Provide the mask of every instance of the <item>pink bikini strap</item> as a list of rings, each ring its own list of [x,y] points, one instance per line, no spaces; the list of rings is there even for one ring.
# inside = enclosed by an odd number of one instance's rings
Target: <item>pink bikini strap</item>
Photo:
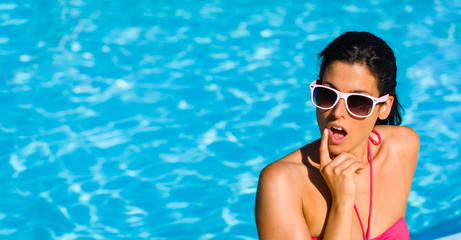
[[[378,141],[374,140],[370,135],[369,138],[375,145],[379,145],[381,142],[381,137],[379,133],[378,134],[377,130],[373,129],[372,132],[376,134],[378,138]]]
[[[370,238],[370,227],[371,219],[372,207],[373,187],[373,174],[372,159],[371,155],[370,142],[367,143],[368,156],[370,167],[370,198],[369,211],[368,222],[367,231],[366,235],[365,233],[361,219],[357,208],[355,204],[354,203],[354,208],[359,220],[359,222],[361,226],[363,237],[364,240],[369,240]],[[374,140],[370,135],[369,137],[370,141],[374,143],[375,145],[379,145],[381,142],[381,137],[379,133],[374,129],[371,131],[376,134],[378,138],[378,141]]]

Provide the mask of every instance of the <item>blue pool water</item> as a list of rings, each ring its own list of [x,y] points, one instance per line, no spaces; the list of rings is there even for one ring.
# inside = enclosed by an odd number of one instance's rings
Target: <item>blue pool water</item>
[[[386,40],[394,50],[398,61],[398,92],[406,112],[403,123],[418,131],[422,142],[418,165],[409,200],[406,217],[413,239],[430,239],[461,231],[461,152],[459,140],[461,131],[461,1],[396,1],[374,0],[366,4],[355,1],[325,1],[314,3],[299,1],[188,0],[92,1],[87,0],[21,1],[4,0],[0,4],[0,100],[1,163],[0,178],[0,239],[257,239],[253,214],[254,200],[259,172],[266,165],[315,139],[319,136],[307,86],[316,76],[319,66],[315,55],[330,41],[344,31],[353,30],[371,31]]]

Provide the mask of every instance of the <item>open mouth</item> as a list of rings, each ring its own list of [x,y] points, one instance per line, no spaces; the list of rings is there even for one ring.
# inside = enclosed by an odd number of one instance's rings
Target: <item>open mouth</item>
[[[339,141],[345,138],[347,134],[347,133],[344,129],[340,127],[332,126],[330,129],[330,130],[332,134],[332,139],[338,141]]]

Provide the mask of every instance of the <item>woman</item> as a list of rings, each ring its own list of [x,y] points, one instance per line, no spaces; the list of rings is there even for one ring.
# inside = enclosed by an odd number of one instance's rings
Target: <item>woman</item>
[[[396,65],[393,52],[383,40],[368,32],[347,32],[337,38],[318,55],[321,60],[319,79],[310,84],[312,102],[317,107],[316,114],[321,138],[272,163],[264,168],[260,176],[256,200],[255,217],[260,239],[409,239],[408,227],[404,220],[405,212],[420,145],[418,135],[411,128],[399,126],[401,122],[400,106],[396,93]]]

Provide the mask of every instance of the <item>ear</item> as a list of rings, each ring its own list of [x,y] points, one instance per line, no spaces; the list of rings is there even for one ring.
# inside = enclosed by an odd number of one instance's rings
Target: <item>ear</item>
[[[386,102],[382,104],[381,105],[379,112],[379,114],[378,118],[381,120],[385,120],[389,115],[391,111],[394,100],[394,98],[393,96],[389,96]]]

